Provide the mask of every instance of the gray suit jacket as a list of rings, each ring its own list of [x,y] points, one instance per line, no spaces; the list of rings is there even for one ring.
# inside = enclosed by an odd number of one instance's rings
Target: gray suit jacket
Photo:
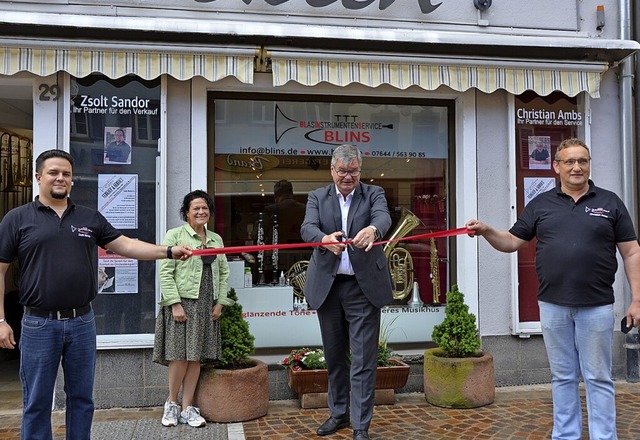
[[[361,249],[347,247],[351,264],[360,287],[373,306],[380,308],[392,302],[392,282],[382,245],[376,245],[368,253]],[[377,186],[359,183],[355,190],[348,215],[347,224],[349,238],[353,238],[362,228],[373,225],[378,229],[379,237],[384,236],[392,224],[383,188]],[[304,221],[301,227],[301,234],[304,242],[320,242],[323,236],[341,230],[341,211],[334,183],[309,193]],[[315,247],[308,267],[304,289],[305,298],[313,309],[318,309],[324,302],[334,281],[341,258],[321,247]]]

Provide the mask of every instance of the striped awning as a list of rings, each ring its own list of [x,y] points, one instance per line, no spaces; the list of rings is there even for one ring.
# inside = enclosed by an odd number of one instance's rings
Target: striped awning
[[[491,59],[451,58],[365,54],[361,53],[320,54],[304,51],[270,50],[274,86],[281,86],[292,80],[308,87],[324,82],[339,86],[357,83],[370,87],[376,87],[387,84],[400,89],[416,86],[426,90],[435,90],[442,86],[461,92],[474,88],[486,93],[502,89],[516,95],[531,89],[542,97],[559,90],[570,97],[586,91],[593,98],[599,97],[601,76],[608,68],[607,63],[571,63],[540,60],[524,61]]]
[[[142,45],[113,45],[118,47],[102,47],[98,44],[87,43],[80,47],[48,47],[28,46],[18,47],[6,45],[0,39],[0,75],[11,75],[24,71],[44,77],[60,71],[64,71],[75,77],[81,78],[93,73],[100,73],[112,78],[117,78],[132,74],[145,79],[154,79],[165,73],[179,80],[187,80],[197,76],[203,77],[210,81],[217,81],[229,76],[235,77],[243,83],[253,83],[254,63],[256,48],[230,48],[226,47],[214,48],[209,47],[205,49],[186,46],[178,47],[172,46],[146,47]]]

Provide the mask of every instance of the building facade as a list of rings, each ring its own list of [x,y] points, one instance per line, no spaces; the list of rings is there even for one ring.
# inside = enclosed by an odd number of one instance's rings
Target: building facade
[[[73,200],[99,209],[114,225],[130,236],[158,243],[167,229],[181,224],[177,209],[183,196],[192,189],[205,189],[216,198],[215,229],[229,246],[300,243],[299,228],[307,192],[330,182],[331,150],[342,143],[356,144],[364,153],[362,180],[384,187],[394,222],[391,235],[397,238],[423,236],[388,245],[386,250],[395,280],[394,303],[384,310],[384,322],[393,322],[390,345],[416,354],[430,344],[432,328],[443,319],[448,287],[458,283],[478,321],[484,349],[494,354],[498,385],[530,384],[550,381],[537,310],[533,246],[513,255],[498,254],[485,242],[464,235],[427,236],[458,228],[472,217],[506,229],[532,197],[556,184],[550,159],[563,138],[582,137],[592,149],[594,181],[622,196],[635,216],[636,197],[633,81],[633,54],[640,46],[631,37],[631,1],[537,0],[535,10],[524,0],[465,1],[395,0],[172,0],[44,2],[20,0],[0,3],[0,128],[3,213],[33,197],[32,159],[47,148],[67,149],[76,160]],[[149,360],[159,293],[155,263],[139,262],[100,252],[98,264],[106,276],[94,305],[98,327],[99,358],[95,393],[97,407],[159,405],[166,396],[166,371]],[[300,286],[310,249],[296,248],[274,251],[230,253],[232,286],[236,289],[260,353],[284,353],[294,347],[321,345],[315,313],[307,308]],[[616,312],[621,318],[630,299],[622,271],[616,282]],[[625,377],[625,357],[622,334],[616,333],[615,377]],[[6,301],[15,320],[18,315],[16,279],[11,277]],[[281,180],[289,181],[294,192],[280,198]],[[272,398],[290,397],[285,391],[273,389]],[[244,287],[245,268],[251,273],[251,287]]]

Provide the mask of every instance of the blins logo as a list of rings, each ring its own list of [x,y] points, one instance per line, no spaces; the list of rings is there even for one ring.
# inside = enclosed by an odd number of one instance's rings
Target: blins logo
[[[608,213],[609,215],[610,211],[603,208],[590,208],[587,206],[585,206],[585,213],[587,213],[591,216],[596,216],[600,217],[609,218]]]
[[[71,229],[72,233],[77,233],[79,237],[91,238],[92,236],[92,231],[90,228],[86,227],[76,227],[72,225],[71,224]]]

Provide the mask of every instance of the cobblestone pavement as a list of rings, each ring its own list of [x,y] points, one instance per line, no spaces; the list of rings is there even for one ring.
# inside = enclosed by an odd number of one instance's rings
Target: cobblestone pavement
[[[369,431],[371,438],[377,440],[398,439],[465,440],[497,439],[502,440],[541,440],[550,438],[552,427],[552,404],[549,384],[536,386],[497,388],[495,403],[484,407],[473,409],[449,409],[436,407],[426,402],[422,394],[398,394],[396,405],[375,407],[373,420]],[[274,440],[316,438],[315,430],[328,416],[327,409],[302,410],[296,401],[271,402],[268,416],[243,424],[246,440]],[[616,383],[618,436],[620,440],[640,439],[640,384]],[[352,439],[352,430],[345,429],[327,438],[334,440]],[[583,439],[589,439],[585,419]],[[583,404],[583,414],[586,414]]]
[[[457,440],[541,440],[550,438],[552,423],[550,388],[549,384],[533,386],[497,388],[495,403],[481,408],[458,410],[435,407],[425,402],[422,393],[398,394],[396,405],[376,406],[370,432],[371,438],[375,440],[402,439]],[[92,439],[97,440],[139,439],[143,440],[172,439],[254,440],[316,439],[315,429],[325,420],[328,414],[326,409],[301,409],[297,400],[271,401],[267,416],[240,424],[229,425],[209,423],[206,428],[199,429],[182,426],[175,428],[163,428],[160,423],[162,408],[145,408],[96,410]],[[616,386],[618,435],[620,440],[640,439],[640,384],[618,382]],[[0,409],[0,440],[19,439],[20,423],[20,409]],[[55,440],[64,439],[64,412],[55,411],[52,420]],[[352,439],[351,429],[344,429],[326,439],[331,440]],[[583,439],[588,439],[586,420]]]

